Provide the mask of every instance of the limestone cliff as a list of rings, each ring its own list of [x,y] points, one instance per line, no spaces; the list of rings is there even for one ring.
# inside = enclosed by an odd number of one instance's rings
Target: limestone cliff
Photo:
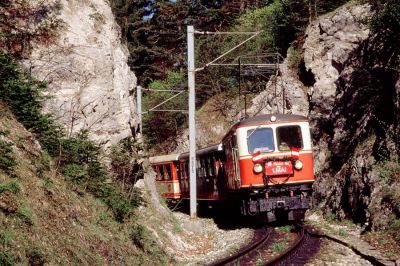
[[[107,0],[61,0],[61,6],[60,17],[65,24],[56,43],[49,46],[35,46],[31,55],[24,63],[34,76],[41,80],[48,82],[48,92],[49,98],[46,103],[44,111],[53,114],[69,135],[84,130],[89,130],[89,138],[98,142],[106,143],[106,146],[115,143],[121,139],[132,135],[132,131],[136,126],[137,120],[134,113],[134,107],[133,90],[136,85],[136,78],[127,65],[128,52],[121,43],[119,28],[115,21]]]
[[[400,75],[396,65],[399,61],[398,40],[391,40],[379,32],[370,30],[368,20],[374,12],[370,5],[347,5],[312,22],[307,28],[302,49],[302,59],[298,70],[287,68],[291,59],[289,54],[280,68],[280,72],[277,78],[270,81],[265,91],[253,99],[253,104],[247,112],[252,115],[271,112],[281,111],[284,104],[286,113],[306,114],[310,118],[313,132],[317,181],[314,186],[316,199],[325,212],[332,212],[340,218],[349,218],[373,228],[387,227],[399,214],[400,192],[396,188],[399,183],[399,142],[400,129],[399,125]]]

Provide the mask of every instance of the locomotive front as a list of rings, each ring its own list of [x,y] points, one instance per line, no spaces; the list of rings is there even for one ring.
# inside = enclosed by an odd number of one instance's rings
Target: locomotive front
[[[299,220],[304,218],[305,211],[309,208],[312,185],[315,180],[313,166],[313,160],[312,147],[309,124],[307,118],[303,116],[277,114],[275,115],[263,115],[243,120],[234,126],[224,139],[224,144],[227,160],[225,165],[228,178],[228,187],[232,194],[239,196],[242,214],[247,215],[258,215],[269,222],[274,221],[281,215],[291,220]]]

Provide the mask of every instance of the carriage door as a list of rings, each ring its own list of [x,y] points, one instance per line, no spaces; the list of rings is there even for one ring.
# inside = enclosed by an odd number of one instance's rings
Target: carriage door
[[[241,184],[240,176],[239,157],[237,143],[236,138],[236,134],[233,134],[231,138],[232,156],[233,160],[234,176],[235,177],[234,180],[235,187],[236,189],[240,188]]]

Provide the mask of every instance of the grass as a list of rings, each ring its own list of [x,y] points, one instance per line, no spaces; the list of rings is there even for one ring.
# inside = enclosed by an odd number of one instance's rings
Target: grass
[[[12,266],[16,265],[19,261],[19,259],[13,254],[7,251],[4,251],[0,252],[0,265],[3,266]]]
[[[19,183],[15,180],[10,180],[12,181],[0,183],[0,193],[7,191],[12,192],[10,193],[16,194],[20,192],[20,187]]]
[[[291,225],[284,225],[286,226],[282,226],[276,229],[278,229],[278,230],[284,233],[289,233],[291,231],[292,227]]]
[[[18,209],[16,213],[19,218],[25,223],[31,226],[34,225],[34,216],[32,211],[26,204],[22,204]]]
[[[4,247],[11,245],[15,236],[15,231],[12,229],[6,229],[6,230],[0,233],[0,245]]]
[[[284,251],[287,247],[287,243],[281,242],[276,242],[271,245],[272,252],[273,251],[279,253]]]

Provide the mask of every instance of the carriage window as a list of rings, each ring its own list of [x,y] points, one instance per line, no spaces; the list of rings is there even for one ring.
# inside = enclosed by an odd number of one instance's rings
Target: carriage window
[[[154,169],[156,173],[156,180],[161,180],[161,176],[159,170],[159,166],[153,166]]]
[[[159,180],[164,180],[164,169],[162,165],[160,165],[158,166]]]
[[[302,148],[303,148],[303,144],[301,130],[300,126],[285,126],[283,127],[278,127],[277,130],[277,134],[278,146],[279,150],[283,151],[286,150],[290,150],[291,147]]]
[[[248,149],[249,153],[254,153],[259,151],[264,152],[270,152],[274,150],[274,147],[273,132],[271,128],[260,128],[256,129],[251,129],[247,131],[247,139]]]
[[[208,176],[212,177],[213,175],[214,177],[214,168],[215,166],[214,157],[210,157],[212,158],[208,158]]]
[[[186,176],[185,176],[187,180],[189,177],[189,173],[190,175],[189,168],[189,162],[187,161],[186,160],[185,165]]]
[[[167,165],[165,165],[165,180],[171,180],[172,178],[171,165],[169,164]]]

